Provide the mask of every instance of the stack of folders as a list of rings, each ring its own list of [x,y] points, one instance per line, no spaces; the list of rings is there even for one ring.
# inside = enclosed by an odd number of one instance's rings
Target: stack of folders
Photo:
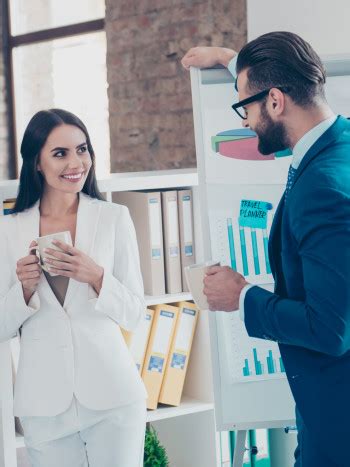
[[[185,267],[195,263],[194,227],[193,210],[193,195],[191,189],[184,189],[182,190],[178,190],[178,206],[179,224],[180,242],[181,264],[182,288],[182,292],[188,292],[189,290],[185,276]]]
[[[154,311],[153,309],[148,308],[145,314],[143,319],[138,327],[135,332],[131,332],[121,329],[123,335],[127,345],[135,363],[140,374],[142,374],[144,360],[151,330],[153,321]]]
[[[122,330],[124,337],[144,382],[148,395],[147,408],[152,410],[156,409],[159,403],[175,406],[180,404],[183,389],[199,311],[192,302],[179,302],[173,305],[157,305],[147,310],[144,321],[134,333],[129,333]]]
[[[195,330],[198,318],[199,309],[193,303],[185,302],[179,302],[175,304],[178,308],[178,316],[167,362],[164,377],[162,384],[159,398],[159,402],[165,404],[175,406],[179,406],[181,401],[181,397],[185,381],[193,340]]]
[[[182,189],[159,192],[148,191],[132,192],[119,192],[114,195],[115,201],[128,207],[135,226],[140,254],[141,267],[146,295],[153,295],[174,294],[188,291],[187,285],[184,274],[184,268],[195,262],[192,194],[192,190]]]
[[[161,197],[160,192],[119,192],[114,194],[114,201],[120,204],[127,206],[135,226],[138,244],[145,293],[149,295],[165,295],[164,266],[163,235],[162,225],[161,202]]]
[[[16,199],[8,199],[3,202],[3,211],[4,215],[7,215],[12,213],[15,205]]]
[[[157,408],[161,388],[164,377],[167,361],[169,355],[171,343],[173,338],[178,314],[178,308],[170,305],[158,305],[154,307],[154,319],[146,354],[142,376],[148,395],[147,408],[153,410]]]

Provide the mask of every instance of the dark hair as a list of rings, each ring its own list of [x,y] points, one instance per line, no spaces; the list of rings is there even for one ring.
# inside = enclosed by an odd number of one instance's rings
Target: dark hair
[[[64,124],[77,126],[85,135],[88,149],[92,162],[91,167],[84,185],[81,191],[94,198],[105,200],[98,189],[95,170],[95,156],[87,129],[81,120],[73,114],[67,111],[60,109],[51,109],[37,112],[30,120],[24,133],[21,145],[21,152],[23,163],[20,175],[20,181],[18,193],[13,213],[21,212],[33,206],[41,197],[43,191],[44,181],[42,174],[37,169],[38,160],[42,149],[48,137],[54,128]]]
[[[319,99],[325,100],[324,86],[326,79],[325,70],[320,58],[309,44],[296,34],[289,32],[273,32],[263,35],[245,45],[238,54],[236,70],[238,74],[247,68],[248,86],[253,93],[274,87],[290,87],[288,94],[294,102],[302,107],[307,107],[315,105]]]

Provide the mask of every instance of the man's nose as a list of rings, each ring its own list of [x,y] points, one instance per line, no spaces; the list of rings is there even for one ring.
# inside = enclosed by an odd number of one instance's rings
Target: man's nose
[[[249,128],[249,124],[247,119],[243,119],[242,122],[243,129],[244,128]]]

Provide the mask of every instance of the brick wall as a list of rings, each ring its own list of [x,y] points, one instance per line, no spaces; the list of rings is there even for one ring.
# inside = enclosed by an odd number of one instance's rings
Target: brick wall
[[[239,49],[246,41],[246,0],[106,0],[107,61],[111,144],[111,171],[135,171],[187,167],[196,166],[189,74],[180,66],[180,59],[190,47],[198,45],[221,45]],[[5,76],[3,42],[4,26],[4,1],[0,3],[0,179],[13,178],[14,173],[9,141],[9,118],[7,102],[8,91]]]
[[[223,46],[239,49],[246,41],[246,0],[118,0],[106,0],[107,66],[108,72],[111,145],[111,171],[115,172],[193,167],[196,165],[189,75],[180,65],[180,59],[190,47],[198,45],[208,45]]]

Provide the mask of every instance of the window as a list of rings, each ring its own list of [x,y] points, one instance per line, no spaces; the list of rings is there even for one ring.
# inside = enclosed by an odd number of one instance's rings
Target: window
[[[110,171],[110,159],[107,86],[106,53],[106,37],[104,29],[104,0],[30,0],[10,0],[10,24],[14,35],[9,36],[12,53],[12,77],[14,94],[13,101],[15,120],[15,139],[17,148],[17,165],[19,173],[21,162],[19,149],[25,127],[33,114],[39,110],[58,107],[75,113],[87,126],[96,155],[96,169],[98,178],[106,176]]]
[[[35,31],[46,30],[63,26],[76,24],[94,20],[98,18],[104,18],[105,14],[105,4],[104,0],[10,0],[10,9],[11,31],[14,36],[20,35]]]

